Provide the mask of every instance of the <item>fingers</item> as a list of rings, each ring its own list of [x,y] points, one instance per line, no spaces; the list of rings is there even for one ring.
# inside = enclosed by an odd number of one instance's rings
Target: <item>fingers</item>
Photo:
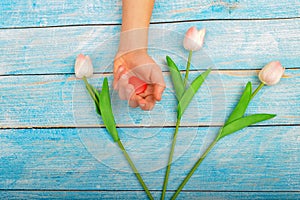
[[[154,85],[154,90],[153,95],[156,100],[159,101],[161,100],[163,92],[165,88],[165,85],[157,84]]]
[[[129,106],[133,108],[139,107],[140,106],[138,102],[142,99],[141,98],[139,95],[136,95],[133,93],[128,102]]]
[[[133,108],[135,108],[139,106],[138,102],[134,100],[132,100],[130,99],[128,103],[129,106]]]
[[[145,82],[148,83],[148,86],[151,85],[153,86],[153,95],[156,101],[160,101],[162,97],[162,94],[166,86],[162,72],[159,66],[155,63],[150,63],[152,64],[143,65],[136,67],[131,71],[139,78]]]
[[[118,88],[118,91],[120,99],[124,100],[128,100],[128,102],[129,106],[135,108],[139,106],[142,110],[152,110],[156,103],[156,101],[160,101],[161,99],[162,94],[165,88],[165,85],[157,84],[148,84],[145,91],[141,93],[138,94],[137,95],[133,84],[129,84],[129,80],[132,74],[128,73],[122,73],[122,74],[116,84]]]
[[[162,73],[161,69],[157,66],[155,67],[154,67],[152,72],[151,75],[151,82],[153,83],[154,87],[153,95],[156,100],[159,101],[161,100],[162,94],[166,86]]]
[[[161,100],[163,92],[165,88],[165,82],[162,73],[161,69],[155,62],[152,58],[148,56],[145,52],[141,53],[137,53],[133,54],[127,54],[123,56],[117,58],[114,62],[114,78],[113,85],[115,90],[118,90],[119,95],[121,100],[127,100],[130,107],[139,107],[143,110],[152,110],[156,102]],[[136,80],[141,79],[141,82]],[[140,83],[145,82],[142,84]]]
[[[128,104],[129,104],[129,106],[134,108],[139,106],[142,110],[152,110],[154,108],[156,101],[152,94],[145,96],[136,95],[135,92],[130,93],[131,96],[130,96]]]
[[[145,98],[141,98],[138,102],[139,106],[142,110],[152,110],[154,107],[156,102],[153,96],[151,95],[147,96]]]
[[[136,96],[140,97],[137,99],[139,104],[139,107],[143,110],[152,110],[155,105],[156,101],[154,97],[153,96],[153,85],[149,84],[144,92]]]
[[[119,96],[121,100],[128,100],[128,102],[129,106],[135,108],[139,106],[140,108],[144,110],[148,110],[152,109],[154,105],[151,105],[154,103],[150,102],[148,97],[146,101],[146,99],[139,95],[136,95],[135,92],[134,86],[128,83],[128,74],[123,74],[120,78],[117,84],[119,89],[118,90]]]
[[[128,102],[129,106],[134,108],[139,107],[143,110],[152,110],[155,104],[155,100],[152,95],[148,96],[144,98],[138,95],[135,95],[133,92]]]

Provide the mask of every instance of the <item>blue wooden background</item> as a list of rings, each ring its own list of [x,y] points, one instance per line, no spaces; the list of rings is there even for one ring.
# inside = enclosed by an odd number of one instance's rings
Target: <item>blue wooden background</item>
[[[180,132],[166,197],[170,197],[218,130],[235,105],[245,85],[250,80],[256,87],[259,83],[257,76],[258,70],[271,60],[279,60],[286,68],[285,76],[278,85],[264,88],[250,104],[247,113],[277,113],[276,118],[245,129],[224,139],[216,146],[193,176],[180,195],[179,199],[300,199],[300,12],[300,0],[259,1],[249,0],[184,0],[172,1],[162,0],[156,2],[151,21],[149,53],[162,67],[167,85],[162,101],[158,103],[154,110],[149,112],[128,108],[125,102],[119,100],[116,93],[112,92],[113,107],[122,140],[156,199],[160,197],[166,164],[176,117],[176,101],[164,58],[169,55],[184,69],[187,53],[181,46],[184,32],[191,26],[208,29],[203,50],[194,54],[191,77],[195,76],[208,67],[212,67],[213,71],[185,113]],[[108,77],[111,83],[113,58],[117,48],[121,19],[121,0],[54,0],[50,1],[28,0],[1,0],[0,6],[0,199],[62,198],[75,199],[91,198],[112,199],[146,199],[145,194],[126,162],[105,131],[101,119],[96,116],[92,103],[81,81],[75,79],[73,66],[77,54],[84,53],[92,56],[96,73],[90,81],[99,88],[103,77]]]

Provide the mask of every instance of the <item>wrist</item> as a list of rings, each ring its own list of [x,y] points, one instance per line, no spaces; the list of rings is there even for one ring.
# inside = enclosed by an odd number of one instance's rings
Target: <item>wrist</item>
[[[122,54],[131,53],[129,52],[138,51],[143,51],[147,52],[148,42],[148,28],[136,28],[138,29],[133,29],[125,31],[122,31],[120,34],[120,40],[118,52]]]

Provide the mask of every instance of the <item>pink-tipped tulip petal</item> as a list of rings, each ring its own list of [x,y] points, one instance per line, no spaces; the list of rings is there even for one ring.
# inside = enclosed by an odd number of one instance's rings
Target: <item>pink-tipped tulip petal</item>
[[[183,43],[184,48],[190,51],[195,51],[200,50],[203,45],[204,41],[204,39],[206,31],[205,29],[202,29],[198,31],[196,27],[192,26],[194,27],[189,28],[187,32],[186,33]]]
[[[76,59],[75,66],[75,74],[77,78],[83,78],[84,76],[87,77],[91,77],[93,74],[93,67],[92,62],[89,56],[86,56],[82,54],[79,54]]]
[[[279,61],[273,61],[264,66],[262,70],[260,71],[258,76],[261,82],[267,85],[273,85],[277,84],[280,80],[284,73],[285,69],[281,64]]]

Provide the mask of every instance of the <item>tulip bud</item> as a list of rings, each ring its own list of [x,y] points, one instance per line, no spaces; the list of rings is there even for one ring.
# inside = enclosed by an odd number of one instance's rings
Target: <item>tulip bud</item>
[[[205,35],[206,31],[205,29],[202,29],[198,31],[196,27],[194,26],[190,28],[189,28],[187,32],[186,33],[183,43],[184,48],[190,51],[195,51],[200,50],[203,45]]]
[[[138,95],[144,92],[147,88],[147,83],[138,78],[134,76],[133,76],[129,78],[129,84],[133,85],[135,90],[135,93]]]
[[[262,70],[260,71],[258,76],[261,82],[267,85],[273,85],[277,84],[280,80],[284,73],[285,69],[281,64],[279,61],[273,61],[264,66]]]
[[[89,56],[86,56],[82,54],[79,54],[76,59],[75,66],[75,74],[77,78],[83,78],[84,76],[87,77],[91,77],[93,74],[93,67],[92,62]]]

